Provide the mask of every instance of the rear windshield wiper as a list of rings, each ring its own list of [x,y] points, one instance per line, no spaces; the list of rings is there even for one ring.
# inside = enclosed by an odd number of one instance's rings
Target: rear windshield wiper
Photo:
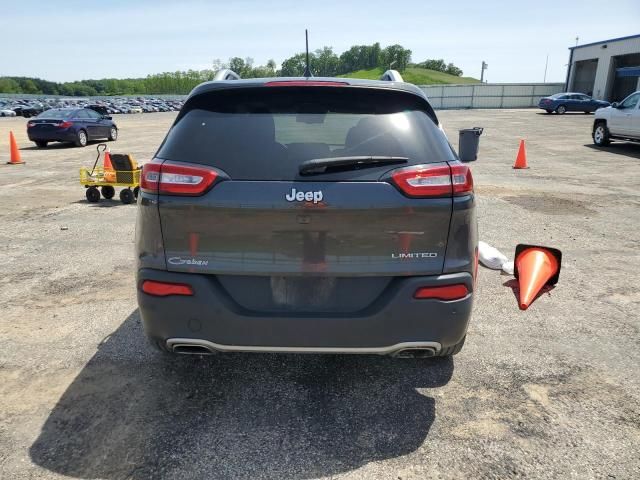
[[[299,165],[299,171],[300,175],[310,175],[326,173],[337,170],[349,170],[373,167],[384,165],[402,164],[408,162],[410,158],[397,156],[348,156],[346,157],[336,157],[318,158],[305,161]]]

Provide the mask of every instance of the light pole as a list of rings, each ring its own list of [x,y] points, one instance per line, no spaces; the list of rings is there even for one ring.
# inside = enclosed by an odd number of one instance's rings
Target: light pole
[[[481,83],[483,83],[484,77],[484,71],[488,68],[488,64],[484,61],[482,61],[481,72]]]

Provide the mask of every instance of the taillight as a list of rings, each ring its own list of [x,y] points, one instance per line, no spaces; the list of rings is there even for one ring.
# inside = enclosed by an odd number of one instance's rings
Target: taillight
[[[445,197],[465,195],[473,192],[473,181],[470,169],[465,165],[459,162],[451,162],[450,164],[442,163],[419,165],[399,169],[391,172],[391,177],[396,186],[407,196],[420,198],[429,197]]]
[[[193,289],[190,285],[174,283],[145,280],[142,285],[142,291],[150,295],[157,296],[167,296],[174,295],[191,296],[194,294]]]
[[[473,193],[473,179],[470,168],[468,166],[458,162],[450,163],[453,192],[454,197]]]
[[[461,299],[467,296],[469,292],[465,284],[455,284],[453,285],[426,287],[422,287],[417,290],[414,295],[414,298],[419,299],[433,299],[449,301]]]
[[[342,86],[349,85],[349,82],[331,81],[297,80],[285,80],[283,81],[275,81],[267,82],[263,85],[269,87],[282,86]]]
[[[58,128],[68,128],[72,126],[73,124],[73,123],[69,121],[65,121],[58,124],[57,125]]]
[[[154,159],[152,162],[143,165],[142,170],[140,183],[141,191],[149,193],[158,193],[158,186],[160,175],[160,168],[162,164],[161,160]]]
[[[159,160],[155,160],[144,165],[142,170],[141,179],[141,188],[144,192],[168,195],[175,195],[196,196],[201,195],[209,189],[218,176],[218,172],[212,168],[207,166]]]
[[[451,177],[451,173],[449,165],[445,163],[437,163],[435,164],[419,165],[395,170],[391,175],[393,181],[400,190],[408,196],[415,197],[436,197],[451,196],[452,192]]]

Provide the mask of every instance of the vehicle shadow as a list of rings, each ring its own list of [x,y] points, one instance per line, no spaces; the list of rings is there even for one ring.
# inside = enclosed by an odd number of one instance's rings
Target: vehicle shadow
[[[53,142],[49,144],[43,148],[33,145],[25,147],[20,147],[19,150],[24,151],[30,151],[35,150],[42,151],[64,149],[79,149],[93,146],[106,142],[103,140],[100,141],[96,140],[90,140],[85,147],[78,147],[74,144],[69,142]]]
[[[640,159],[640,144],[635,143],[631,142],[614,142],[605,147],[599,147],[593,144],[585,144],[584,146],[592,149],[598,151],[605,153],[612,153]]]
[[[113,199],[108,199],[102,198],[97,202],[90,202],[86,199],[82,199],[71,202],[73,204],[82,204],[92,208],[105,208],[122,207],[126,207],[131,205],[135,206],[137,202],[136,200],[130,204],[125,204],[120,201],[117,194]]]
[[[579,115],[582,116],[593,115],[593,112],[589,112],[588,114],[584,112],[575,112],[577,111],[566,112],[563,114],[558,114],[555,112],[548,113],[545,111],[539,111],[541,112],[536,112],[537,115],[550,116],[556,117],[569,116]]]
[[[43,148],[33,145],[25,147],[20,147],[19,150],[24,151],[42,151],[53,150],[73,148],[77,148],[74,144],[68,143],[52,143]]]
[[[369,356],[230,354],[211,357],[179,357],[155,352],[145,341],[138,312],[134,311],[113,334],[103,341],[97,352],[61,397],[46,421],[39,436],[30,449],[31,459],[38,465],[56,473],[79,478],[268,478],[287,479],[329,476],[355,469],[369,462],[398,457],[415,451],[425,442],[436,413],[435,400],[416,389],[433,388],[448,384],[454,369],[453,359],[406,360]]]

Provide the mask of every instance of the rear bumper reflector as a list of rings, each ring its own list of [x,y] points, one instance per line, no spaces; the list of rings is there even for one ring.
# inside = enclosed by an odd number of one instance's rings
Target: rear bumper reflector
[[[469,292],[467,286],[463,284],[457,284],[453,285],[428,287],[422,287],[417,290],[414,295],[414,298],[419,299],[435,299],[448,301],[461,299],[467,296]]]
[[[193,289],[190,285],[174,283],[161,282],[150,280],[145,280],[142,284],[142,291],[147,294],[160,297],[174,295],[192,296],[194,293]]]

